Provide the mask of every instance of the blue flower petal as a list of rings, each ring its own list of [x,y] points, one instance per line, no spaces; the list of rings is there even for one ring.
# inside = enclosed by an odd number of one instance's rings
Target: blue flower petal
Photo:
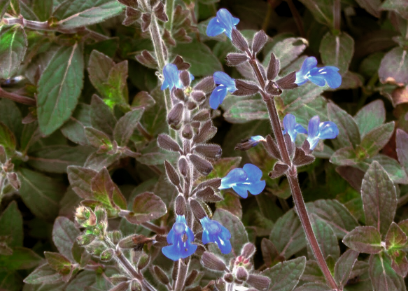
[[[339,69],[335,67],[331,67],[327,66],[323,68],[325,68],[327,72],[327,74],[325,78],[327,83],[329,86],[330,87],[334,89],[338,88],[341,85],[342,81],[342,77],[338,72]]]
[[[309,78],[308,79],[313,83],[317,85],[322,87],[326,85],[326,81],[325,78],[319,75],[315,75],[313,76],[309,76]]]
[[[310,57],[306,58],[302,65],[302,67],[300,71],[298,72],[302,75],[305,75],[311,70],[317,66],[317,61],[315,57]]]
[[[256,182],[255,182],[250,185],[249,187],[249,191],[252,195],[256,195],[260,194],[264,190],[266,185],[266,181],[264,180]]]
[[[308,127],[308,139],[311,138],[317,137],[319,132],[319,129],[320,119],[318,115],[317,115],[313,117],[309,120]]]
[[[239,184],[232,186],[232,189],[239,195],[243,198],[247,198],[248,196],[248,190],[247,185]]]
[[[296,123],[296,119],[294,115],[290,114],[286,114],[283,120],[284,129],[283,133],[286,134],[287,132],[290,136],[293,143],[294,142],[296,138],[297,133],[294,131]]]
[[[227,176],[221,179],[221,184],[219,188],[220,189],[226,189],[231,188],[233,184],[245,182],[247,178],[247,174],[246,173],[243,169],[239,168],[235,168],[228,173]]]
[[[223,101],[227,94],[227,87],[221,85],[215,88],[210,96],[209,101],[210,107],[215,110],[216,109],[217,109],[219,105],[221,105]]]
[[[228,254],[232,251],[232,247],[230,242],[229,240],[225,240],[219,237],[218,236],[216,242],[218,246],[223,254]]]
[[[175,87],[178,88],[183,88],[181,81],[179,77],[179,72],[176,65],[169,63],[164,66],[163,71],[164,80],[162,86],[161,85],[161,90],[163,90],[167,88],[172,89]]]
[[[203,229],[202,241],[204,245],[211,242],[213,243],[217,243],[222,253],[226,254],[231,251],[231,245],[229,241],[231,237],[229,230],[223,226],[217,221],[211,220],[207,217],[203,217],[205,218],[200,219]]]
[[[334,122],[328,121],[320,123],[319,128],[319,138],[322,139],[332,139],[336,138],[339,133],[338,127],[337,126]]]
[[[231,33],[233,28],[235,28],[235,26],[234,21],[235,23],[237,18],[234,20],[230,12],[226,9],[222,8],[217,13],[217,18],[218,20],[225,29],[225,32],[230,39],[231,37]],[[238,20],[237,24],[239,22],[239,18]]]
[[[255,136],[253,136],[249,139],[255,142],[265,141],[265,138],[263,136],[259,135]]]
[[[295,126],[295,130],[298,134],[299,133],[307,134],[307,130],[301,125],[300,124],[296,124]]]
[[[225,73],[220,71],[218,71],[213,74],[213,76],[215,84],[219,85],[223,85],[227,87],[230,92],[233,92],[238,89],[236,89],[235,80]]]
[[[247,176],[247,181],[251,182],[255,182],[261,179],[263,174],[261,170],[256,166],[248,163],[243,166],[243,170],[246,172]]]
[[[214,37],[224,32],[225,30],[224,26],[220,23],[219,22],[217,18],[216,17],[211,19],[207,27],[206,34],[211,37]]]

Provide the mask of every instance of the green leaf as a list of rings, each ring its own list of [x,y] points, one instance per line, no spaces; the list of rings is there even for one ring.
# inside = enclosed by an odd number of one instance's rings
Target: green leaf
[[[389,176],[394,183],[403,184],[408,184],[408,177],[406,172],[396,160],[388,156],[380,154],[379,154],[372,158],[373,159],[369,159],[365,162],[371,163],[369,162],[376,161],[382,166]],[[369,165],[367,163],[367,167],[363,169],[365,170],[367,169]],[[361,165],[360,168],[362,168]]]
[[[304,232],[300,222],[298,218],[293,209],[286,213],[276,221],[269,238],[276,247],[280,254],[286,258],[289,258],[301,250],[306,247],[306,241]]]
[[[111,137],[117,121],[111,110],[97,95],[93,95],[91,105],[91,123],[93,127],[102,131],[106,133]]]
[[[268,290],[279,291],[291,291],[295,288],[299,281],[305,269],[306,263],[306,257],[300,257],[295,259],[282,262],[269,269],[263,270],[262,275],[266,276],[271,279],[271,284]]]
[[[91,169],[74,166],[69,166],[67,169],[68,178],[71,186],[78,196],[84,199],[92,199],[92,193],[91,186],[92,180],[97,174],[97,172]]]
[[[378,70],[380,66],[381,61],[385,54],[384,52],[376,52],[371,54],[362,60],[361,64],[360,64],[358,72],[364,76],[364,77],[369,78],[373,76],[378,74]],[[366,1],[370,1],[372,0],[368,0]]]
[[[329,103],[327,106],[329,118],[329,120],[335,122],[339,130],[339,134],[336,139],[333,140],[333,143],[337,145],[337,147],[347,147],[351,146],[354,147],[360,143],[360,135],[358,127],[353,118],[345,111],[333,103]]]
[[[320,96],[319,95],[323,93],[324,87],[317,86],[309,81],[308,83],[293,89],[289,90],[285,90],[280,97],[283,101],[285,106],[284,108],[285,114],[292,112],[298,109],[303,109],[304,105],[310,103]],[[323,118],[323,116],[320,117]]]
[[[261,100],[241,100],[236,102],[224,113],[224,117],[228,122],[233,123],[244,123],[255,120],[261,120],[268,119],[269,117],[265,103]]]
[[[309,120],[314,116],[318,114],[322,121],[323,120],[328,120],[327,107],[327,101],[323,96],[311,97],[314,99],[310,102],[302,104],[301,106],[302,102],[300,95],[300,99],[287,106],[285,109],[284,114],[290,113],[296,116],[296,122],[301,124],[307,128]],[[300,87],[307,86],[310,84],[314,86],[321,89],[322,88],[313,84],[309,83],[304,85]],[[292,105],[299,105],[294,111]],[[291,90],[286,91],[294,91],[298,88]],[[305,97],[307,98],[307,94]]]
[[[315,235],[323,255],[326,259],[330,256],[336,260],[340,255],[340,251],[336,235],[331,227],[326,221],[321,219],[317,215],[311,214],[312,225],[313,231]],[[312,251],[308,245],[308,253],[310,253],[310,257],[314,257]]]
[[[116,64],[111,58],[96,50],[93,50],[91,54],[88,67],[89,77],[91,82],[101,95],[107,104],[111,107],[116,104],[127,104],[128,96],[126,80],[128,75],[128,65],[127,61]]]
[[[38,118],[41,131],[46,135],[53,133],[57,129],[66,121],[69,119],[76,106],[83,85],[84,67],[81,45],[76,42],[74,46],[68,47],[61,47],[51,60],[41,77],[38,84],[38,95],[37,106]]]
[[[53,219],[57,216],[59,207],[59,201],[64,191],[64,187],[60,182],[42,174],[25,168],[21,168],[18,173],[19,178],[21,182],[21,187],[19,192],[26,206],[37,216],[49,220]]]
[[[401,129],[397,129],[396,136],[396,150],[398,157],[398,159],[401,164],[405,169],[405,171],[408,171],[408,134],[404,131]]]
[[[327,66],[334,66],[338,68],[341,75],[345,74],[348,70],[348,68],[354,53],[354,42],[353,38],[344,32],[339,35],[334,36],[329,31],[323,38],[320,44],[319,52],[320,52],[323,64]]]
[[[64,136],[73,142],[82,145],[88,145],[89,143],[85,134],[85,127],[91,126],[91,106],[86,104],[79,103],[76,108],[74,112],[67,122],[61,127],[61,131]]]
[[[355,218],[351,214],[345,206],[336,200],[316,200],[318,201],[306,203],[306,205],[309,213],[312,213],[329,224],[332,229],[336,235],[339,239],[343,238],[347,233],[359,225],[358,224]]]
[[[405,0],[386,0],[386,1],[382,3],[381,8],[383,10],[389,10],[394,11],[400,14],[403,18],[408,19],[408,6]]]
[[[80,234],[80,231],[76,228],[74,223],[65,217],[58,217],[55,221],[53,226],[52,237],[53,241],[59,252],[71,261],[74,262],[74,259],[72,253],[72,249],[75,242],[77,238]]]
[[[306,39],[298,37],[290,37],[276,43],[271,50],[265,53],[265,57],[262,63],[266,67],[268,66],[272,52],[275,54],[276,58],[280,60],[280,68],[282,69],[289,65],[293,61],[307,48],[308,42]]]
[[[356,155],[356,150],[351,147],[343,147],[345,148],[341,148],[335,152],[334,153],[330,158],[330,162],[337,165],[344,166],[352,166],[357,164],[358,160],[357,153]]]
[[[23,127],[22,120],[22,116],[19,107],[13,101],[5,99],[0,100],[0,110],[1,122],[5,124],[14,134],[17,138],[21,136]]]
[[[208,46],[203,43],[198,41],[194,38],[192,42],[188,43],[177,43],[177,46],[173,49],[172,53],[175,55],[179,55],[183,56],[185,62],[191,63],[191,67],[189,70],[195,77],[199,76],[203,76],[212,75],[216,71],[223,71],[221,63],[219,61],[212,52]]]
[[[0,236],[6,236],[6,241],[8,246],[11,247],[23,246],[23,219],[15,201],[12,201],[4,211],[0,218]]]
[[[29,165],[41,171],[49,172],[54,173],[66,173],[68,165],[79,166],[83,165],[87,158],[93,150],[91,147],[77,146],[74,147],[70,146],[61,145],[52,146],[44,147],[29,154]]]
[[[27,284],[51,284],[59,281],[62,277],[57,271],[51,268],[48,264],[44,264],[36,269],[29,275],[23,281]]]
[[[164,203],[161,198],[154,194],[149,192],[145,192],[136,196],[133,202],[132,211],[130,214],[125,216],[128,221],[134,224],[141,224],[161,217],[167,213],[167,209]]]
[[[387,250],[392,249],[396,249],[401,248],[405,246],[407,242],[407,236],[401,228],[394,222],[393,221],[387,233],[385,238],[386,246]]]
[[[354,117],[354,119],[358,126],[362,139],[369,132],[374,129],[380,126],[384,123],[386,113],[383,101],[379,99],[368,104],[361,108]]]
[[[47,252],[48,251],[44,252],[44,255],[50,266],[61,274],[66,275],[70,273],[71,269],[71,262],[64,256],[59,253]]]
[[[372,15],[378,18],[380,18],[380,12],[381,0],[356,0],[356,1],[359,5],[359,6],[363,8]]]
[[[343,239],[343,243],[351,249],[362,253],[375,254],[380,252],[384,249],[381,243],[381,235],[375,227],[371,226],[358,226],[352,231],[347,234]]]
[[[38,122],[36,121],[29,124],[25,124],[23,128],[20,140],[20,150],[25,156],[30,149],[32,145],[36,144],[36,142],[40,140],[41,136],[41,133],[38,126]]]
[[[136,128],[138,123],[142,116],[144,111],[144,108],[139,108],[126,113],[124,116],[119,119],[115,127],[113,134],[115,139],[119,146],[126,146],[133,132]]]
[[[395,216],[397,205],[397,200],[395,186],[387,174],[378,162],[374,161],[370,166],[366,173],[365,173],[361,188],[361,195],[362,195],[365,218],[366,225],[374,226],[381,234],[385,235]],[[382,210],[387,209],[387,212]]]
[[[15,270],[30,269],[36,267],[43,259],[33,251],[30,249],[22,247],[15,247],[12,254],[8,256],[0,256],[0,268],[5,267],[11,270]]]
[[[394,121],[382,125],[372,130],[365,135],[361,141],[361,147],[365,149],[368,155],[371,157],[378,153],[389,141],[394,131],[395,123]]]
[[[381,62],[381,64],[378,72],[380,79],[381,83],[388,83],[397,84],[401,86],[408,83],[408,60],[407,51],[400,47],[396,47],[388,52],[384,57]]]
[[[226,158],[221,158],[214,162],[213,163],[213,170],[206,178],[208,179],[225,177],[232,169],[238,167],[241,161],[241,157],[230,157]]]
[[[142,154],[141,156],[136,158],[137,161],[145,165],[152,166],[162,166],[165,160],[166,160],[171,163],[176,163],[179,157],[178,153],[166,151],[158,147],[157,144],[156,140],[152,140],[141,152]]]
[[[100,171],[104,168],[108,167],[114,163],[116,161],[120,159],[121,155],[120,153],[116,153],[110,154],[104,153],[100,154],[96,152],[94,152],[89,156],[84,165],[84,167],[86,167],[99,172]]]
[[[280,261],[284,261],[284,258],[280,256],[279,252],[278,251],[274,245],[269,239],[265,238],[263,238],[261,242],[261,247],[262,255],[264,262],[267,267],[270,267],[276,264]]]
[[[300,0],[308,9],[313,15],[315,20],[320,23],[332,28],[334,24],[334,2],[330,0]]]
[[[359,252],[354,251],[350,249],[341,255],[341,256],[337,261],[335,265],[334,272],[334,277],[337,283],[342,287],[346,285],[349,279],[355,264],[359,255]]]
[[[106,147],[106,151],[108,151],[112,149],[112,143],[108,135],[101,131],[91,127],[85,127],[85,134],[90,144],[97,148],[102,147],[100,146]]]
[[[13,77],[19,68],[20,65],[24,58],[26,52],[27,46],[27,37],[25,32],[23,28],[19,25],[15,25],[13,26],[2,26],[0,29],[0,78],[7,79]]]
[[[32,4],[32,7],[33,11],[36,15],[40,21],[47,21],[51,15],[51,14],[53,10],[53,0],[34,0]]]
[[[9,6],[10,2],[10,0],[0,0],[0,19],[2,19]]]
[[[84,2],[81,0],[73,0],[71,1],[65,1],[54,11],[53,16],[60,20],[58,23],[62,28],[66,29],[70,29],[89,25],[98,23],[110,18],[114,17],[122,13],[126,6],[125,6],[114,0],[97,0],[90,2]]]
[[[391,261],[388,255],[384,253],[373,255],[370,258],[369,263],[370,267],[369,271],[372,283],[373,291],[406,291],[406,287],[403,278],[394,271],[391,266]]]
[[[0,143],[4,148],[6,152],[7,158],[11,159],[14,154],[16,147],[16,140],[14,135],[8,127],[1,122],[0,123]]]
[[[239,254],[242,248],[248,241],[248,235],[243,224],[240,219],[226,210],[221,209],[217,209],[214,213],[212,219],[218,222],[230,231],[231,235],[230,241],[232,246],[232,253],[225,255],[221,255],[218,247],[214,244],[209,244],[209,250],[214,253],[226,259],[230,259],[234,257],[233,253],[234,254]]]
[[[223,192],[223,198],[225,198],[221,201],[216,203],[216,209],[223,209],[228,211],[238,217],[238,218],[242,219],[242,207],[239,196],[234,193],[232,193],[228,191],[227,190],[224,194]]]

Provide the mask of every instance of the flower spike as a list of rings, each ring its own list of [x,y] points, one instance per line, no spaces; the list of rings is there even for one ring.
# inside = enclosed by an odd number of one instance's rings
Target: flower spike
[[[187,226],[185,216],[183,215],[177,215],[176,220],[167,236],[167,241],[170,245],[162,248],[162,251],[165,256],[174,261],[182,258],[186,258],[192,255],[197,250],[197,245],[191,244],[194,240],[194,235],[191,229]]]
[[[217,12],[216,17],[212,18],[208,24],[206,32],[208,36],[213,37],[225,32],[225,33],[231,40],[231,35],[232,31],[239,22],[239,19],[232,16],[230,12],[226,9],[222,8]]]
[[[218,189],[227,189],[231,188],[239,195],[243,198],[248,198],[248,191],[254,195],[259,195],[264,189],[267,183],[263,180],[259,180],[262,178],[262,171],[256,166],[252,164],[245,164],[243,168],[238,168],[234,169],[228,173],[228,175],[221,179],[221,185]]]
[[[283,134],[284,134],[288,133],[290,137],[292,142],[295,142],[296,138],[298,133],[302,133],[307,134],[307,132],[305,128],[301,125],[297,123],[296,122],[296,118],[295,116],[291,114],[288,114],[284,117],[283,122],[284,127]]]
[[[327,83],[329,87],[333,88],[333,89],[337,88],[341,85],[342,79],[341,75],[338,73],[339,69],[333,66],[328,66],[317,68],[317,61],[315,57],[307,57],[303,63],[301,70],[296,73],[296,79],[295,83],[299,86],[305,84],[308,80],[319,86],[323,86]]]
[[[161,90],[166,90],[164,89],[169,88],[171,90],[175,87],[180,89],[184,87],[183,86],[179,76],[179,70],[178,70],[176,65],[169,63],[164,66],[163,70],[164,80],[161,87]]]
[[[310,149],[313,150],[316,146],[320,140],[328,139],[332,139],[336,138],[339,133],[338,127],[337,126],[334,122],[330,121],[320,122],[320,118],[316,115],[310,119],[308,126],[308,137],[307,139],[310,145]]]
[[[228,229],[223,226],[217,221],[211,220],[207,216],[199,220],[203,228],[202,241],[204,245],[211,242],[217,244],[223,254],[227,254],[231,252],[232,248],[230,241],[231,235]]]
[[[235,84],[235,80],[228,76],[226,73],[222,72],[217,72],[213,73],[214,83],[218,85],[213,91],[211,95],[209,100],[210,106],[213,109],[217,109],[220,104],[222,104],[223,101],[228,91],[232,93],[236,91],[237,89]]]

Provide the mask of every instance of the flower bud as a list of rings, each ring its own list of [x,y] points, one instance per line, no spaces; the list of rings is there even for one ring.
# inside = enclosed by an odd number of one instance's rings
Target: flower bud
[[[153,266],[153,272],[156,276],[156,277],[162,284],[166,285],[170,283],[169,279],[165,272],[159,267],[157,266]]]
[[[168,21],[168,17],[164,11],[164,4],[162,2],[158,2],[158,3],[154,9],[154,13],[156,17],[160,20],[164,22],[166,22]]]
[[[196,196],[198,198],[202,199],[203,201],[210,202],[218,202],[223,200],[223,198],[216,194],[215,195],[215,191],[211,187],[207,187],[197,191]]]
[[[154,237],[153,245],[154,243],[154,245],[159,247],[163,247],[168,245],[166,236],[165,235],[161,235],[157,234]]]
[[[168,124],[173,127],[177,127],[180,123],[182,119],[184,107],[182,103],[177,103],[170,111],[168,114],[167,119]]]
[[[197,104],[196,103],[192,101],[188,101],[186,105],[187,105],[187,109],[190,110],[192,110],[196,108],[197,106]]]
[[[268,41],[268,37],[264,31],[263,30],[259,30],[255,35],[252,42],[252,51],[254,55],[255,55],[262,50],[262,49],[267,42]]]
[[[186,209],[186,202],[184,197],[182,196],[184,195],[178,195],[175,201],[175,209],[176,215],[185,215]]]
[[[139,282],[136,280],[132,280],[130,286],[130,291],[142,291],[143,289]]]
[[[296,79],[296,72],[291,72],[291,73],[280,79],[276,81],[276,85],[277,84],[279,88],[284,89],[292,89],[297,87],[299,86],[295,83]]]
[[[100,258],[103,262],[107,262],[111,260],[112,259],[114,254],[114,250],[110,248],[106,250],[101,253]]]
[[[142,16],[142,30],[143,32],[147,31],[150,25],[151,21],[151,15],[147,13],[143,13]]]
[[[179,88],[173,88],[172,91],[173,96],[180,100],[184,102],[186,98],[186,97],[183,90]]]
[[[250,258],[253,256],[256,250],[256,248],[254,244],[247,242],[243,247],[241,251],[241,255],[245,258],[249,259]]]
[[[178,162],[178,166],[179,172],[183,175],[181,176],[186,177],[188,173],[189,169],[189,166],[187,160],[184,156],[183,156],[179,158]]]
[[[192,124],[187,124],[183,127],[182,132],[182,134],[183,138],[190,139],[193,137],[193,129],[191,125]]]
[[[289,168],[289,166],[285,164],[283,164],[279,162],[277,162],[274,166],[273,170],[268,174],[271,179],[274,179],[279,177],[286,173],[286,172]]]
[[[209,76],[204,78],[200,81],[194,86],[194,90],[200,90],[207,94],[212,92],[215,87],[213,76]]]
[[[202,175],[207,176],[213,169],[213,167],[211,163],[198,155],[192,154],[188,157],[191,162],[197,171],[201,173]]]
[[[235,47],[244,52],[248,51],[249,49],[248,43],[244,36],[242,35],[240,31],[236,29],[232,29],[231,38],[232,36],[232,42]]]
[[[88,253],[89,253],[95,256],[99,256],[103,253],[102,252],[106,250],[106,247],[102,242],[98,241],[93,241],[92,243],[86,246],[85,247]]]
[[[315,160],[314,156],[310,155],[306,155],[305,151],[304,150],[299,148],[295,148],[295,153],[292,163],[297,166],[301,166],[306,165],[311,163]]]
[[[83,227],[87,227],[96,225],[97,220],[96,216],[93,211],[89,208],[84,206],[80,206],[76,208],[75,219],[78,223],[80,225]]]
[[[175,46],[176,44],[176,42],[167,29],[164,29],[163,35],[162,37],[163,39],[166,43],[167,44],[171,46]]]
[[[159,134],[157,140],[158,146],[161,148],[165,150],[177,152],[181,152],[181,149],[177,142],[172,139],[169,135],[165,134]]]
[[[230,273],[228,273],[224,275],[223,279],[228,283],[232,283],[234,280],[234,278],[232,274]]]
[[[176,186],[180,185],[180,179],[178,174],[175,168],[174,168],[166,159],[164,163],[165,167],[165,170],[168,178],[172,184]]]
[[[266,92],[274,96],[278,96],[282,94],[282,91],[274,81],[269,81],[265,88]]]
[[[120,274],[115,274],[110,277],[109,276],[109,281],[114,285],[116,285],[123,282],[127,282],[128,280],[129,279],[125,276]]]
[[[221,157],[222,153],[222,149],[219,145],[213,144],[199,144],[195,146],[194,149],[195,152],[204,156],[207,158],[214,159],[218,159]]]
[[[205,142],[210,139],[216,134],[217,130],[217,128],[213,126],[211,120],[209,120],[203,124],[200,129],[198,133],[194,136],[193,141],[195,143],[201,143]]]
[[[126,7],[125,18],[122,23],[125,26],[129,26],[135,23],[141,16],[141,12],[131,7]]]
[[[77,237],[77,241],[80,246],[84,246],[90,244],[96,237],[95,235],[89,234],[85,234],[81,235]]]
[[[207,216],[207,215],[204,209],[201,205],[197,200],[191,199],[190,204],[191,209],[193,213],[197,219],[198,220],[199,220]]]
[[[285,135],[284,133],[284,139],[289,156],[292,156],[294,152],[295,146],[294,141],[293,143],[290,136],[287,132]]]
[[[267,78],[268,80],[272,80],[275,79],[279,72],[280,68],[280,63],[279,59],[276,58],[273,52],[272,51],[271,56],[267,70]]]
[[[191,42],[192,40],[192,38],[188,35],[186,30],[183,28],[179,28],[173,35],[173,37],[180,42]]]
[[[271,280],[267,277],[260,275],[249,274],[247,281],[246,280],[247,284],[259,290],[264,290],[268,288],[270,284]]]
[[[190,64],[184,61],[184,59],[179,55],[177,55],[173,61],[172,63],[178,67],[176,68],[180,71],[188,70],[190,68]]]
[[[138,263],[139,264],[137,266],[138,270],[142,270],[149,264],[150,260],[150,256],[143,252],[140,257]]]
[[[245,282],[248,278],[249,275],[247,270],[243,267],[238,267],[236,271],[236,278],[241,281],[244,281]]]
[[[192,117],[193,120],[198,121],[206,121],[210,119],[210,111],[207,109],[203,109],[199,111]]]
[[[151,68],[156,69],[158,65],[156,60],[147,50],[143,50],[141,54],[136,56],[136,60],[147,67]]]
[[[215,189],[218,189],[221,185],[221,178],[216,178],[208,180],[207,180],[201,183],[197,186],[197,189],[202,189],[206,187],[211,187]]]
[[[8,172],[7,175],[7,179],[9,183],[13,188],[17,190],[20,189],[21,185],[21,183],[16,173],[14,172]]]
[[[237,90],[232,93],[233,95],[238,96],[248,96],[256,94],[260,90],[258,86],[254,83],[248,82],[249,81],[237,80],[239,79],[235,80],[235,83]]]
[[[236,66],[240,65],[245,62],[249,59],[247,55],[246,54],[238,53],[229,53],[226,57],[226,64],[229,66]]]
[[[137,248],[144,245],[146,243],[152,242],[154,239],[146,237],[147,236],[136,234],[134,234],[126,237],[120,240],[118,244],[120,248],[125,249],[133,248]]]
[[[278,160],[280,160],[280,153],[278,148],[275,142],[269,134],[268,136],[267,134],[266,139],[265,147],[269,155],[274,158]]]
[[[202,91],[198,90],[194,90],[193,92],[192,90],[191,96],[194,101],[198,104],[202,104],[205,100],[206,98],[206,94]]]
[[[224,262],[214,254],[207,251],[203,253],[203,254],[200,261],[203,266],[211,270],[218,271],[225,271],[228,269],[227,268]]]
[[[201,123],[198,121],[193,121],[190,123],[193,128],[195,129],[199,129]]]
[[[108,232],[108,236],[115,245],[122,239],[122,233],[120,231],[116,230],[114,231],[112,231]]]
[[[198,271],[194,269],[190,272],[190,273],[186,279],[185,284],[186,287],[192,285],[194,282],[198,275]]]
[[[184,87],[188,87],[189,86],[191,81],[190,77],[190,73],[188,71],[184,70],[179,74],[180,80],[182,83]]]

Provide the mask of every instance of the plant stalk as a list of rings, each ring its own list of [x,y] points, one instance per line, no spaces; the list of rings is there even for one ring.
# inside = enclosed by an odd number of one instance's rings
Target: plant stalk
[[[165,27],[171,34],[173,22],[173,13],[175,4],[175,0],[166,0],[166,15],[167,13],[168,20],[165,24]]]
[[[298,181],[296,166],[292,165],[283,135],[273,95],[268,94],[265,90],[265,81],[262,76],[257,65],[257,60],[248,51],[247,54],[250,59],[250,63],[261,87],[261,92],[260,92],[267,107],[270,120],[274,134],[283,162],[289,166],[289,170],[287,174],[293,198],[297,212],[308,241],[317,260],[319,266],[322,271],[329,286],[333,289],[338,291],[342,291],[342,289],[338,287],[330,271],[324,258],[312,228],[300,187]]]
[[[341,19],[341,5],[340,0],[334,0],[334,17],[333,21],[334,21],[333,25],[335,30],[340,31]]]
[[[0,88],[0,98],[3,98],[11,100],[16,102],[19,103],[31,106],[35,106],[36,104],[36,100],[28,97],[23,96],[13,93],[8,92]]]

